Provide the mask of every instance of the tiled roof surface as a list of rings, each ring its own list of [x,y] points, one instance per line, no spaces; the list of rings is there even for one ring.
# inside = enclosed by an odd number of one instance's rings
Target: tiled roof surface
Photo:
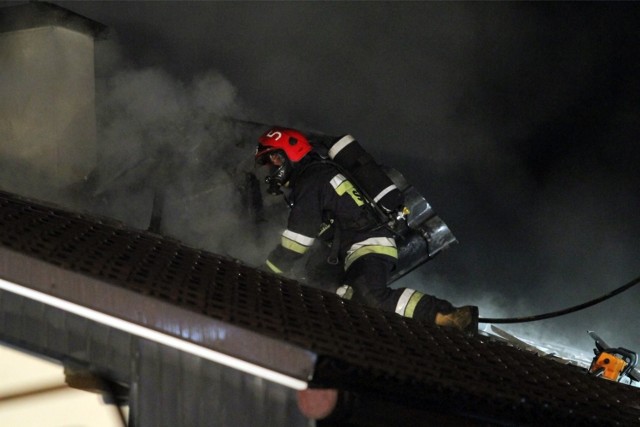
[[[640,389],[595,378],[576,366],[562,364],[481,336],[467,336],[454,330],[442,329],[342,300],[336,296],[245,265],[238,261],[186,246],[174,240],[126,227],[118,223],[39,204],[0,192],[0,245],[52,265],[113,284],[151,299],[176,306],[316,354],[317,360],[310,385],[339,388],[372,393],[416,407],[507,425],[640,425]]]

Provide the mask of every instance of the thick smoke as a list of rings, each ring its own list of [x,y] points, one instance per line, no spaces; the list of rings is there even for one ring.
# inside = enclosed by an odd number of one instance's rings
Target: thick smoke
[[[330,2],[276,3],[209,2],[121,3],[117,8],[102,2],[69,3],[64,6],[127,33],[126,55],[137,67],[107,67],[111,71],[100,75],[100,129],[104,160],[94,193],[103,211],[142,227],[149,226],[155,190],[164,190],[163,232],[222,253],[257,262],[264,245],[245,234],[239,246],[229,247],[230,234],[245,222],[233,191],[238,173],[226,161],[240,166],[247,152],[243,132],[214,116],[234,115],[266,123],[308,126],[330,134],[352,133],[381,161],[400,170],[429,201],[461,242],[396,284],[417,288],[459,304],[479,304],[482,317],[517,317],[561,309],[600,296],[640,274],[636,251],[640,237],[638,185],[638,61],[638,8],[630,4],[385,2],[369,4]],[[560,318],[503,328],[543,341],[559,341],[589,351],[593,344],[585,331],[593,329],[612,345],[640,350],[636,312],[639,288],[597,306]],[[118,63],[116,54],[101,55],[99,61]],[[251,112],[239,99],[247,99]]]
[[[229,119],[244,117],[243,106],[231,82],[216,71],[206,71],[184,82],[159,68],[137,68],[123,64],[113,43],[107,42],[98,49],[97,115],[98,122],[99,165],[87,208],[122,221],[134,227],[151,230],[180,240],[190,245],[237,258],[254,265],[262,262],[278,228],[266,221],[258,224],[251,210],[243,201],[247,173],[253,172],[253,151],[257,134],[255,129]]]
[[[418,174],[408,169],[429,198],[461,242],[423,270],[422,289],[461,303],[478,303],[483,317],[519,317],[562,309],[602,295],[638,276],[637,243],[640,233],[636,214],[639,204],[637,192],[638,178],[629,159],[638,159],[638,150],[632,136],[637,133],[637,125],[628,118],[638,111],[637,103],[629,101],[628,89],[639,84],[623,70],[631,64],[624,48],[630,42],[621,27],[604,29],[600,15],[586,11],[571,14],[569,21],[556,7],[535,9],[525,6],[499,8],[497,16],[472,6],[470,11],[476,37],[461,46],[460,63],[465,65],[463,96],[443,107],[450,109],[447,121],[432,123],[431,156],[425,156],[426,166],[436,172]],[[528,324],[503,326],[543,341],[559,341],[587,350],[592,344],[586,329],[594,329],[611,344],[640,349],[634,312],[638,299],[638,288],[595,307],[559,318]],[[610,20],[624,27],[628,22],[619,17]],[[399,159],[404,164],[413,164],[409,159]],[[426,186],[418,180],[426,175]]]

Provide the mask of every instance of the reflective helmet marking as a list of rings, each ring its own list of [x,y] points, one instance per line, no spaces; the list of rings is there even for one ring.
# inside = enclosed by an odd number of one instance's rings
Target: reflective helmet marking
[[[278,131],[274,130],[270,130],[266,135],[266,137],[270,138],[274,138],[274,140],[278,140],[282,137],[282,133]]]

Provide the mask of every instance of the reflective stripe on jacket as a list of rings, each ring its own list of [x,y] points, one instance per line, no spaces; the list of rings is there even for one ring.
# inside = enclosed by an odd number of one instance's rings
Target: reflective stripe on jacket
[[[286,229],[282,234],[280,244],[268,256],[267,264],[271,270],[281,274],[289,272],[297,260],[301,258],[314,243],[317,237],[322,233],[322,238],[330,241],[332,232],[325,233],[328,217],[335,225],[329,228],[340,227],[340,255],[346,269],[357,259],[368,254],[376,254],[397,259],[397,251],[395,241],[390,232],[383,228],[356,229],[354,224],[374,224],[371,219],[370,208],[362,196],[349,180],[338,171],[331,163],[315,162],[299,169],[290,182],[291,193],[289,199],[292,205]]]

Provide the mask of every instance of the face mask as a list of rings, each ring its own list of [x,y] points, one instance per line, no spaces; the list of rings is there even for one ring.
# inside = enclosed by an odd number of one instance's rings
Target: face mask
[[[285,185],[288,181],[292,169],[291,164],[288,160],[285,160],[281,166],[272,166],[273,170],[270,175],[266,177],[265,181],[268,185],[267,192],[273,195],[278,195],[282,194],[281,187]]]

